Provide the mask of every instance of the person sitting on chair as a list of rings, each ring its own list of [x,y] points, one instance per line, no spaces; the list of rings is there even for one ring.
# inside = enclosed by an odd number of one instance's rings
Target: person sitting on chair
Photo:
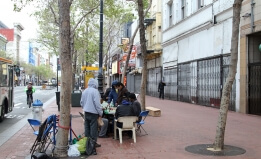
[[[131,101],[131,106],[133,110],[134,115],[138,117],[138,122],[143,118],[139,116],[141,112],[141,105],[137,99],[135,94],[134,93],[130,93],[129,98],[130,103]]]
[[[122,103],[117,107],[115,114],[115,119],[118,119],[119,117],[130,116],[135,116],[135,115],[131,106],[131,102],[130,104],[128,97],[129,92],[128,92],[124,94],[122,99]],[[123,128],[122,127],[122,123],[118,122],[117,123],[117,127]]]
[[[32,102],[33,100],[33,93],[35,92],[35,88],[32,86],[32,82],[28,82],[28,84],[25,88],[25,90],[27,97],[27,105],[28,103],[29,97],[30,95]]]
[[[129,92],[128,92],[124,94],[122,98],[122,102],[117,108],[115,114],[115,119],[118,119],[119,117],[130,116],[135,116],[134,111],[133,113],[133,109],[130,102],[129,103],[128,95],[129,97]],[[117,127],[122,128],[122,123],[117,121],[116,124]],[[133,136],[132,135],[132,131],[129,131],[127,132],[129,137]],[[118,134],[118,131],[117,132]]]

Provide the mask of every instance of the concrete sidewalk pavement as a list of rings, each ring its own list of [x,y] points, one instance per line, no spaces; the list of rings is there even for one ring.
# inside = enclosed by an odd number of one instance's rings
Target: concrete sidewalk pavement
[[[161,100],[154,97],[146,96],[146,105],[155,107],[161,109],[161,117],[147,117],[144,127],[149,134],[145,136],[141,136],[137,135],[137,143],[134,144],[132,139],[123,138],[123,144],[119,144],[119,140],[113,140],[112,137],[108,138],[98,138],[98,142],[102,145],[97,151],[98,155],[94,156],[90,156],[87,158],[100,159],[119,159],[126,158],[132,159],[137,158],[160,159],[167,159],[171,158],[176,159],[249,159],[257,159],[261,158],[261,140],[260,136],[261,132],[260,125],[261,121],[261,117],[257,116],[230,112],[228,114],[227,124],[225,138],[225,144],[242,148],[246,150],[246,154],[235,156],[207,156],[189,153],[190,152],[185,151],[185,147],[198,144],[210,144],[214,142],[217,120],[220,111],[217,109],[191,104],[168,100]],[[30,126],[26,123],[22,128],[0,147],[0,159],[21,159],[28,158],[30,149],[35,139]],[[84,131],[83,121],[78,112],[83,110],[79,107],[71,107],[71,114],[73,115],[72,126],[77,135],[82,134]],[[44,118],[52,114],[58,114],[57,107],[55,100],[50,103],[43,114]]]

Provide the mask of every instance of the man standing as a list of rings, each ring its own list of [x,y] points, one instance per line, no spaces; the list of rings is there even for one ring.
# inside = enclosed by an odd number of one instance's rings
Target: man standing
[[[96,79],[90,78],[88,82],[88,88],[84,90],[82,94],[80,103],[85,113],[84,116],[85,120],[84,124],[85,130],[85,137],[89,137],[96,141],[97,141],[98,131],[98,125],[97,121],[98,117],[102,117],[103,112],[102,107],[100,103],[100,94],[97,88],[98,88],[98,83]],[[96,150],[95,148],[92,155],[97,155]],[[96,147],[99,147],[101,145],[96,145]]]
[[[161,98],[164,99],[164,87],[167,85],[162,81],[161,81],[158,86],[159,98],[160,100]]]

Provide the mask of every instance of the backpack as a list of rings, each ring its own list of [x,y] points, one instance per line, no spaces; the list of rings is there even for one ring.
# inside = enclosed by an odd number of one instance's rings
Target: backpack
[[[27,88],[29,91],[32,91],[32,85],[28,85]]]

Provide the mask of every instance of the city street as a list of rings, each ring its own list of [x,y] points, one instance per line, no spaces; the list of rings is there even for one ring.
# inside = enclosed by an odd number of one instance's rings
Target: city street
[[[28,116],[32,115],[32,108],[33,107],[29,108],[26,102],[26,98],[25,87],[23,86],[16,86],[18,87],[14,87],[14,109],[12,112],[5,115],[5,119],[4,121],[0,123],[0,139],[1,137],[3,132],[10,131],[12,131],[8,129],[12,129],[14,126],[15,125],[20,122],[20,121]],[[36,89],[36,91],[33,96],[35,101],[37,99],[38,99],[43,103],[45,103],[53,97],[55,98],[55,93],[57,89],[55,88],[42,90],[42,87],[40,86],[34,86]],[[2,142],[1,140],[0,144],[1,146],[1,142]]]

